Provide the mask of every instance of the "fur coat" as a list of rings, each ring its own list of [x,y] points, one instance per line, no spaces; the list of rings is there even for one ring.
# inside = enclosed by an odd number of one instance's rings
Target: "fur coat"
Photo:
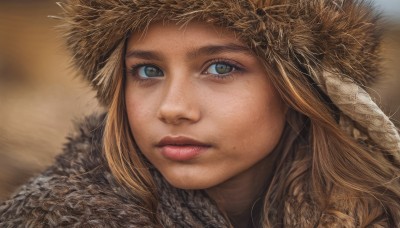
[[[73,55],[74,62],[97,92],[100,102],[107,108],[115,91],[114,79],[121,76],[121,62],[126,37],[132,32],[145,28],[153,20],[170,20],[182,25],[189,21],[200,20],[232,30],[278,75],[298,79],[298,83],[307,83],[318,86],[317,93],[324,92],[337,107],[339,123],[348,134],[357,140],[360,134],[353,134],[361,129],[371,137],[372,141],[388,151],[392,151],[393,160],[400,161],[400,142],[397,130],[387,117],[366,94],[362,87],[371,85],[378,74],[379,27],[376,26],[378,18],[365,1],[361,0],[206,0],[66,0],[60,4],[64,12],[61,17],[68,47]],[[0,206],[0,227],[53,227],[64,226],[87,227],[155,227],[154,221],[149,218],[139,203],[138,196],[126,190],[114,179],[101,152],[104,117],[92,116],[79,125],[77,132],[65,146],[64,151],[51,167],[22,187],[13,197]],[[187,191],[173,188],[153,169],[152,174],[156,183],[159,197],[157,212],[160,222],[165,227],[230,227],[229,222],[208,196],[202,191]],[[307,196],[308,179],[302,179],[302,188],[297,188],[295,193],[284,197],[285,210],[279,211],[283,218],[280,225],[287,227],[358,227],[358,214],[351,209],[347,208],[339,202],[334,202],[333,208],[339,210],[339,215],[325,214],[314,205],[298,198]],[[372,221],[368,221],[371,227],[387,227],[385,214],[369,206]]]
[[[145,216],[135,196],[124,189],[112,176],[101,151],[101,142],[104,116],[93,115],[85,119],[78,127],[74,135],[69,138],[69,142],[65,145],[63,153],[56,158],[56,162],[41,174],[19,189],[18,193],[0,206],[0,227],[58,227],[62,226],[81,227],[153,227],[157,226],[149,218]],[[154,171],[154,177],[158,186],[160,197],[158,212],[164,227],[230,227],[213,202],[201,191],[185,191],[173,188]]]
[[[104,116],[92,115],[78,125],[74,134],[69,137],[69,141],[64,147],[63,153],[58,156],[55,163],[41,174],[20,188],[14,196],[0,206],[0,227],[58,227],[62,226],[75,227],[158,227],[141,208],[136,196],[126,190],[114,179],[104,158],[101,151]],[[231,227],[230,223],[212,200],[202,191],[188,191],[175,188],[168,184],[157,171],[153,170],[152,173],[158,188],[159,200],[157,211],[162,227]],[[339,218],[317,213],[311,206],[306,209],[303,207],[301,211],[285,211],[284,221],[281,222],[284,227],[357,227],[356,220],[350,222]],[[379,216],[372,227],[385,227],[385,219]],[[294,199],[287,199],[292,208],[301,208]]]

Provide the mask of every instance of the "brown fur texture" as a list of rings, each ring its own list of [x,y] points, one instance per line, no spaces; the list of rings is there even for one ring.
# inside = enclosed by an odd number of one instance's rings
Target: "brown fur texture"
[[[379,57],[378,53],[381,33],[378,21],[379,17],[372,8],[368,0],[224,0],[220,1],[204,0],[200,1],[192,0],[185,1],[167,0],[114,0],[110,1],[98,0],[67,0],[59,5],[64,9],[62,28],[69,48],[73,54],[75,64],[94,87],[101,104],[109,106],[116,89],[112,82],[121,77],[125,39],[133,32],[145,32],[147,26],[156,21],[169,21],[185,27],[190,21],[198,20],[231,30],[259,56],[266,68],[275,72],[275,77],[286,75],[293,77],[306,77],[315,82],[329,98],[339,98],[332,101],[339,110],[363,127],[379,147],[392,152],[398,161],[400,161],[400,137],[398,131],[389,119],[371,99],[363,96],[363,87],[368,86],[375,81],[379,74]],[[353,84],[358,86],[349,91],[345,88]],[[349,100],[344,97],[355,98]]]
[[[374,142],[381,148],[392,152],[396,160],[400,162],[400,136],[397,129],[389,119],[369,97],[364,95],[364,88],[374,82],[379,74],[379,48],[381,32],[378,25],[379,18],[374,12],[369,2],[365,0],[274,0],[265,1],[245,0],[224,0],[220,1],[204,0],[200,1],[152,0],[115,0],[111,1],[97,0],[67,0],[62,6],[64,10],[63,27],[69,48],[73,54],[75,63],[96,90],[100,103],[108,107],[116,89],[112,82],[121,77],[125,39],[133,32],[145,32],[147,26],[155,21],[168,21],[184,26],[191,21],[198,20],[231,30],[259,56],[266,68],[275,72],[274,76],[306,77],[322,88],[323,92],[330,98],[340,111],[364,128]],[[353,86],[351,90],[346,89]]]
[[[286,72],[299,71],[308,73],[313,79],[318,78],[322,70],[331,71],[337,71],[361,85],[367,85],[374,81],[378,73],[378,49],[380,34],[377,24],[378,17],[373,13],[369,4],[364,1],[348,0],[274,0],[267,1],[232,0],[220,1],[204,0],[200,1],[194,0],[179,1],[173,0],[67,0],[66,4],[60,3],[64,11],[62,18],[64,22],[63,27],[69,48],[73,54],[75,63],[98,92],[98,97],[102,104],[108,105],[113,92],[109,82],[111,75],[101,72],[115,72],[110,69],[103,69],[107,64],[111,55],[131,32],[143,31],[152,21],[168,20],[184,25],[193,20],[200,20],[233,30],[268,66],[286,66]]]
[[[104,121],[104,115],[98,116],[92,115],[79,124],[73,136],[69,137],[69,142],[65,145],[63,154],[58,157],[55,163],[39,176],[20,188],[17,194],[11,199],[0,205],[0,227],[59,227],[63,226],[72,227],[146,227],[150,228],[157,227],[156,223],[147,217],[135,194],[128,193],[113,177],[106,162],[101,150]],[[174,188],[165,181],[154,169],[153,177],[156,181],[160,197],[157,211],[164,227],[229,227],[229,223],[224,218],[215,205],[202,191],[185,191]]]
[[[97,91],[99,100],[104,105],[108,107],[115,90],[112,84],[116,77],[121,77],[121,60],[125,41],[130,33],[143,32],[151,22],[166,20],[185,26],[189,21],[198,20],[230,29],[262,59],[266,67],[276,73],[273,77],[288,76],[279,73],[284,72],[293,77],[301,77],[302,81],[309,81],[319,85],[312,89],[319,88],[331,98],[329,83],[336,80],[323,82],[324,74],[355,86],[355,91],[374,82],[378,74],[378,51],[380,32],[377,24],[378,20],[367,1],[347,0],[222,0],[216,1],[206,0],[67,0],[61,6],[64,10],[62,17],[68,46],[73,54],[75,63]],[[158,194],[157,216],[161,221],[151,221],[134,192],[127,192],[117,182],[110,172],[108,165],[101,152],[103,125],[103,118],[91,118],[81,125],[78,136],[73,138],[55,164],[44,173],[23,187],[19,193],[0,207],[0,225],[54,226],[67,225],[85,226],[138,227],[154,227],[157,222],[167,227],[229,227],[229,223],[212,202],[202,191],[185,191],[171,187],[156,171],[152,170]],[[280,194],[283,208],[276,208],[277,225],[289,227],[374,227],[387,226],[391,222],[383,208],[372,209],[377,206],[374,200],[346,202],[348,195],[341,200],[336,200],[344,192],[331,192],[335,200],[326,199],[326,206],[310,197],[314,192],[307,169],[298,170],[298,179]],[[353,125],[354,118],[347,113],[338,111],[338,119],[346,118]],[[393,140],[394,144],[399,145],[398,135],[395,130]],[[350,126],[350,136],[357,129]],[[342,95],[340,83],[336,90]],[[286,178],[283,171],[278,177]],[[302,157],[301,151],[294,155]],[[357,98],[354,107],[360,104]],[[308,162],[306,158],[299,161]],[[366,115],[371,113],[368,108]],[[387,138],[384,133],[381,138]]]
[[[45,171],[20,188],[16,194],[9,200],[0,205],[0,227],[59,227],[63,226],[72,227],[159,227],[158,223],[165,227],[194,227],[225,228],[231,227],[230,223],[212,200],[201,190],[191,191],[174,188],[155,170],[151,169],[159,196],[157,210],[157,216],[160,221],[154,221],[147,216],[148,212],[143,207],[135,194],[126,190],[112,175],[101,150],[104,127],[104,116],[92,115],[77,125],[75,133],[69,138],[62,154],[58,156],[55,163]],[[308,180],[302,180],[303,191],[296,190],[285,198],[285,210],[278,213],[283,213],[282,227],[365,227],[360,225],[358,220],[360,215],[354,214],[354,210],[342,209],[350,207],[342,202],[334,202],[331,208],[338,208],[343,213],[335,214],[322,214],[310,198],[307,202],[300,200],[302,192],[307,193]],[[369,218],[374,218],[374,221],[363,221],[370,227],[388,227],[387,219],[378,208],[369,210]],[[350,208],[357,210],[357,205],[351,204]],[[256,220],[254,227],[258,227]]]

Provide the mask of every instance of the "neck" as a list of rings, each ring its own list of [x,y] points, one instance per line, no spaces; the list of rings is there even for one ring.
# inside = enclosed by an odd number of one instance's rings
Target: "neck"
[[[255,209],[255,205],[263,202],[263,194],[271,179],[276,156],[280,152],[276,150],[256,164],[251,168],[219,185],[206,190],[207,193],[227,215],[230,219],[231,222],[234,227],[252,227],[252,220],[259,217]],[[258,223],[258,220],[253,222]]]
[[[217,186],[207,189],[206,190],[207,194],[216,202],[218,206],[229,218],[234,228],[245,228],[257,226],[262,216],[264,197],[264,193],[269,186],[273,176],[278,156],[286,157],[286,156],[298,134],[292,131],[287,127],[284,132],[279,143],[272,153],[267,156],[249,169]]]

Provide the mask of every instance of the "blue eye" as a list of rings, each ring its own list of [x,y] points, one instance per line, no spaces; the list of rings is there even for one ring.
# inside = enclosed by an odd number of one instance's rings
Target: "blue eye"
[[[137,73],[139,77],[146,78],[160,77],[164,76],[162,70],[155,66],[151,65],[145,65],[143,66],[139,66],[136,70]]]
[[[229,74],[230,73],[235,70],[235,67],[229,64],[221,62],[216,63],[212,64],[207,68],[206,72],[210,74],[219,75]]]

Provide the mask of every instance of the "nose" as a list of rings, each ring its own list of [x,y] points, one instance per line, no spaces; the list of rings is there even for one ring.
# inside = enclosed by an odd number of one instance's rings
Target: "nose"
[[[164,89],[163,97],[160,104],[158,112],[158,118],[162,121],[167,124],[176,125],[187,123],[195,123],[199,121],[201,117],[201,114],[198,103],[198,97],[196,94],[196,90],[190,81],[183,79],[179,79],[175,80],[170,80],[165,84]]]

